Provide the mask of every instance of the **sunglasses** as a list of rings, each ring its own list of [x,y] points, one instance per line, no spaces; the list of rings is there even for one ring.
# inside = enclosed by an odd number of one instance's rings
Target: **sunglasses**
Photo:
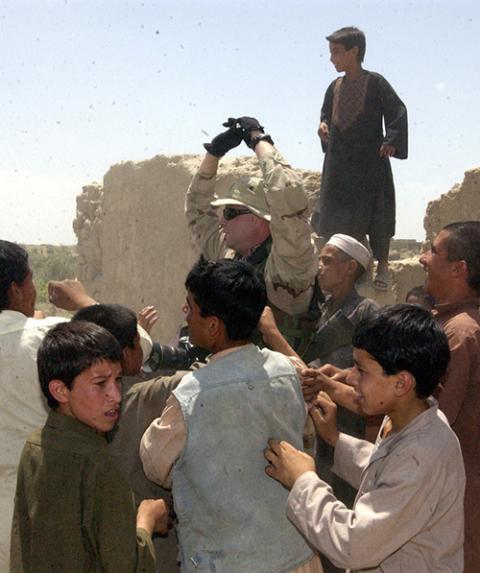
[[[223,210],[223,218],[227,221],[231,220],[237,217],[238,216],[246,214],[252,214],[251,210],[232,207],[225,207]]]

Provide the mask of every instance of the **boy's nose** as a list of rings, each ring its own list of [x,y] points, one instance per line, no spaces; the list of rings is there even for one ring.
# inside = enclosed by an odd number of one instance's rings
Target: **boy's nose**
[[[356,387],[358,383],[358,378],[357,374],[356,369],[354,366],[353,368],[351,368],[346,378],[346,383],[352,385],[350,386]]]
[[[120,385],[121,384],[116,381],[112,383],[110,387],[109,386],[108,396],[111,400],[118,404],[121,402],[121,389]]]

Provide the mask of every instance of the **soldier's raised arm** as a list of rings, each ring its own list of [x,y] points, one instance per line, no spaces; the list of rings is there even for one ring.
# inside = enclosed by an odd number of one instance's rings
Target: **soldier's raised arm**
[[[214,210],[210,204],[214,198],[215,190],[215,182],[219,161],[227,152],[240,144],[242,140],[242,134],[232,125],[233,119],[231,118],[222,125],[229,128],[214,137],[210,143],[205,143],[206,154],[187,191],[185,203],[185,212],[188,225],[194,239],[206,258],[216,260],[224,255],[225,249],[223,238],[217,217]]]

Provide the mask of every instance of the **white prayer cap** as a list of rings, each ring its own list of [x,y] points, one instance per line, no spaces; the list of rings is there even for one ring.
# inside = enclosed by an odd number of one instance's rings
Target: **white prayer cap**
[[[367,248],[362,244],[351,236],[343,234],[335,234],[328,240],[326,244],[336,247],[354,259],[365,269],[367,269],[371,261],[371,255]]]

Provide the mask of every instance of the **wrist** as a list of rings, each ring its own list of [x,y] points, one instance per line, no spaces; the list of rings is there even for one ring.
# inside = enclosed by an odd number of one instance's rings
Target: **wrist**
[[[154,531],[155,521],[151,516],[143,514],[141,514],[137,516],[136,525],[136,529],[140,528],[146,531],[150,536],[152,535]]]
[[[98,304],[98,302],[92,298],[87,295],[87,296],[80,298],[76,301],[74,301],[75,309],[73,310],[79,310],[86,307]]]
[[[335,448],[337,444],[339,439],[340,433],[337,429],[334,433],[333,431],[329,436],[326,436],[325,440],[331,447]]]
[[[265,142],[272,146],[274,145],[274,143],[270,135],[269,134],[260,133],[260,134],[255,136],[251,134],[250,142],[250,146],[255,152],[257,144],[261,142]]]

